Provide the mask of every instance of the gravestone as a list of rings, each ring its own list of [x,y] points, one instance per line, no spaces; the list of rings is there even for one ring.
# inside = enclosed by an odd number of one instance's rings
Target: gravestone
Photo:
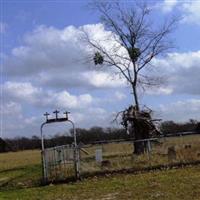
[[[110,167],[111,166],[111,162],[108,160],[104,160],[101,162],[101,166],[104,167]]]
[[[95,154],[95,159],[97,163],[101,163],[103,159],[102,158],[102,149],[96,149]]]
[[[191,149],[191,144],[186,144],[185,147],[185,149]]]
[[[170,146],[172,147],[168,147],[168,161],[171,162],[172,162],[176,160],[176,151],[174,146]]]

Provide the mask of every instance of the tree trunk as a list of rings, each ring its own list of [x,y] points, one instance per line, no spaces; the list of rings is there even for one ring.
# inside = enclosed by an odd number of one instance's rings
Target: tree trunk
[[[145,130],[143,126],[143,120],[137,119],[135,119],[132,126],[133,126],[132,129],[134,132],[135,136],[135,140],[139,140],[146,139],[148,134],[144,133],[149,130]],[[134,154],[143,154],[145,151],[147,147],[147,143],[145,142],[134,142]],[[140,111],[138,100],[136,85],[134,84],[132,84],[133,93],[134,101],[137,113],[138,112]]]
[[[133,128],[135,135],[135,141],[140,140],[146,139],[149,138],[149,127],[148,127],[143,119],[135,119],[133,124]],[[134,154],[141,154],[145,153],[145,152],[147,149],[147,142],[134,142]]]
[[[135,105],[136,109],[136,111],[139,111],[140,109],[139,107],[139,103],[137,93],[136,83],[132,83],[132,87],[134,100]]]
[[[139,142],[141,143],[137,142],[134,142],[134,152],[133,153],[137,155],[144,154],[147,147],[146,143],[147,144],[148,143],[144,142]]]

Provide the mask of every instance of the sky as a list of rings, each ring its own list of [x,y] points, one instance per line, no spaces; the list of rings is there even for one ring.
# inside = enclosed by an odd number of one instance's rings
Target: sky
[[[114,126],[121,127],[120,125],[111,123],[117,113],[132,104],[132,96],[129,87],[123,79],[106,70],[97,68],[91,63],[85,62],[84,58],[88,55],[87,45],[80,40],[81,29],[87,30],[93,38],[101,38],[109,33],[100,20],[97,12],[89,10],[86,1],[72,1],[24,0],[0,0],[1,4],[0,17],[0,34],[1,42],[0,51],[1,73],[1,106],[0,110],[1,118],[1,128],[0,137],[9,138],[20,136],[30,137],[34,135],[40,136],[40,125],[45,119],[43,115],[46,111],[52,114],[55,109],[60,110],[60,117],[65,110],[72,112],[68,115],[75,123],[76,127],[87,128],[95,126],[110,127]],[[158,24],[160,19],[176,14],[182,17],[171,37],[177,47],[163,57],[152,60],[157,70],[165,77],[165,81],[160,87],[147,90],[139,95],[141,105],[146,105],[154,111],[154,116],[166,120],[171,120],[182,122],[192,119],[200,120],[200,5],[200,1],[159,0],[161,1],[149,1],[155,13],[153,20]],[[65,131],[70,125],[57,124],[45,129],[47,135]],[[131,5],[131,1],[126,2]]]

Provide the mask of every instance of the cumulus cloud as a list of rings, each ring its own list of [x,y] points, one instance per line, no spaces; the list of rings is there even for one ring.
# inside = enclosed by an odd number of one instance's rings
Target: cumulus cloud
[[[98,41],[99,40],[105,37],[110,37],[111,32],[105,30],[103,24],[97,24],[95,25],[87,25],[80,27],[69,26],[63,29],[57,29],[53,27],[40,26],[32,32],[27,34],[24,38],[24,43],[23,45],[12,49],[11,54],[6,56],[5,61],[5,74],[11,79],[15,79],[22,77],[26,80],[31,80],[36,83],[45,86],[49,86],[58,88],[69,87],[94,87],[98,88],[105,87],[114,87],[122,84],[122,81],[118,78],[111,78],[109,72],[96,71],[93,63],[87,60],[90,51],[90,49],[84,41],[80,39],[83,33],[82,30],[88,32],[90,37]],[[106,48],[111,48],[112,41],[107,42],[103,41]]]
[[[17,135],[33,135],[33,132],[38,133],[38,125],[42,122],[41,116],[44,111],[50,111],[56,108],[62,110],[68,109],[73,113],[70,117],[74,120],[78,127],[90,127],[96,125],[108,126],[112,118],[112,112],[113,104],[118,108],[117,100],[119,102],[125,99],[128,101],[124,93],[125,91],[126,82],[118,76],[112,76],[113,73],[107,70],[103,71],[95,69],[93,65],[89,62],[85,62],[84,58],[87,57],[90,50],[86,45],[78,40],[80,37],[80,29],[84,28],[89,32],[91,37],[101,38],[103,36],[110,36],[111,33],[106,31],[101,23],[96,25],[88,25],[81,27],[68,26],[63,29],[41,26],[26,35],[22,46],[13,48],[11,53],[3,56],[5,66],[4,71],[8,80],[2,85],[4,97],[4,121],[7,120],[4,131]],[[158,67],[158,74],[164,75],[168,81],[167,85],[159,88],[149,90],[147,94],[162,94],[167,95],[177,93],[182,93],[200,95],[199,85],[200,63],[200,51],[195,52],[175,53],[168,54],[167,58],[158,59],[154,59],[154,65]],[[170,114],[171,111],[175,110],[176,104],[169,105],[170,111],[164,111],[164,107],[160,107],[162,111]],[[17,117],[9,117],[12,110],[16,113]],[[185,106],[185,104],[177,104],[177,110],[181,110],[181,106]],[[110,42],[105,42],[106,48],[109,48]],[[191,101],[190,103],[195,107],[197,103]],[[104,91],[109,88],[108,93]]]
[[[81,108],[87,106],[93,102],[93,97],[89,94],[73,95],[69,93],[69,92],[65,90],[58,92],[46,89],[38,88],[34,86],[29,82],[5,82],[3,86],[2,85],[3,91],[3,92],[7,98],[24,102],[30,105],[43,106],[47,106],[63,108]]]
[[[7,69],[8,67],[7,73],[11,75],[21,76],[33,74],[37,74],[41,72],[55,70],[55,71],[64,69],[66,73],[71,69],[74,71],[80,70],[82,66],[78,64],[73,62],[77,61],[80,55],[85,55],[84,47],[80,45],[80,44],[77,40],[78,35],[79,31],[75,27],[71,26],[65,28],[65,29],[61,30],[51,27],[40,26],[35,30],[25,36],[24,41],[24,45],[13,49],[11,54],[6,61]]]
[[[116,99],[121,101],[122,100],[126,98],[126,96],[123,92],[117,91],[115,93],[115,97]]]
[[[0,135],[0,137],[8,138],[12,138],[18,136],[23,136],[30,137],[34,135],[40,136],[39,128],[41,124],[45,119],[43,115],[44,112],[47,111],[51,114],[50,119],[54,114],[52,113],[53,109],[49,106],[44,109],[40,109],[36,106],[31,108],[29,105],[29,111],[27,114],[27,110],[23,108],[28,106],[23,103],[18,103],[10,100],[7,102],[5,101],[0,111],[2,118],[2,125]],[[69,99],[72,101],[70,109],[71,113],[69,117],[75,123],[76,127],[84,128],[88,128],[94,126],[102,126],[104,127],[109,126],[112,119],[112,113],[106,111],[104,108],[96,106],[84,106],[80,107],[80,101],[87,103],[85,104],[90,104],[92,98],[88,95],[81,95],[80,98],[79,103],[75,102],[78,100],[74,98]],[[45,127],[45,135],[51,135],[57,133],[65,133],[72,126],[68,126],[61,124],[53,124],[55,126]],[[59,108],[60,106],[61,104],[69,106],[68,102],[58,102],[60,101],[66,100],[64,96],[61,100],[59,96],[57,101],[54,105],[54,109],[57,108],[60,110],[59,116],[63,116],[62,112],[66,111],[66,107],[62,108]],[[32,112],[35,108],[38,112]],[[66,98],[69,98],[68,94]],[[58,103],[58,107],[55,106]],[[75,107],[76,104],[79,107]]]
[[[9,82],[5,82],[3,86],[3,90],[6,95],[6,96],[15,98],[26,101],[32,103],[36,102],[39,97],[42,93],[42,89],[41,88],[37,88],[33,86],[32,85],[30,82],[13,82],[7,81]]]
[[[173,90],[172,88],[168,87],[159,87],[157,88],[153,88],[149,90],[146,91],[147,94],[152,95],[167,95],[172,94]]]
[[[85,62],[90,50],[84,41],[80,40],[82,28],[89,33],[90,37],[98,40],[104,37],[109,37],[112,33],[105,30],[102,24],[87,25],[80,27],[69,26],[62,29],[58,29],[53,27],[40,26],[31,32],[28,33],[24,36],[22,45],[12,49],[11,53],[3,56],[4,62],[4,72],[8,80],[2,85],[5,102],[10,101],[19,103],[23,105],[20,118],[26,121],[26,126],[23,131],[21,129],[21,135],[24,135],[30,125],[32,130],[36,130],[36,123],[34,115],[38,116],[42,112],[55,109],[66,110],[71,110],[73,120],[77,123],[79,127],[90,127],[94,125],[108,125],[109,121],[106,116],[110,116],[104,109],[102,104],[107,104],[112,102],[104,99],[95,97],[90,93],[90,89],[99,89],[124,87],[125,83],[124,80],[112,75],[109,71],[102,71],[95,68],[93,63]],[[106,48],[110,48],[111,44],[104,41]],[[117,101],[123,98],[123,95],[118,94]],[[23,117],[29,112],[29,117]],[[13,122],[18,130],[18,125]]]
[[[200,2],[198,1],[192,0],[194,1],[187,1],[169,0],[165,0],[161,3],[158,3],[156,7],[157,8],[161,9],[164,13],[168,13],[171,12],[177,7],[180,12],[181,12],[182,18],[181,22],[183,23],[192,24],[200,25]]]
[[[9,54],[5,59],[5,72],[7,77],[11,80],[15,81],[22,77],[24,81],[28,82],[30,81],[39,88],[51,88],[63,90],[74,88],[97,88],[114,88],[123,87],[126,85],[126,81],[118,76],[114,76],[113,72],[97,70],[94,67],[90,62],[83,62],[84,58],[87,57],[89,49],[85,43],[80,41],[81,34],[80,30],[84,29],[91,35],[89,36],[98,40],[102,37],[110,37],[111,33],[105,30],[103,24],[97,24],[95,25],[87,25],[80,27],[68,26],[63,29],[59,29],[52,27],[40,26],[32,32],[27,34],[24,39],[24,45],[13,49],[10,56]],[[167,75],[169,87],[162,87],[158,89],[149,90],[148,93],[153,94],[170,94],[174,92],[194,93],[198,94],[198,75],[200,58],[198,50],[197,52],[175,53],[168,54],[167,58],[154,60],[155,64],[161,68],[160,72]],[[107,42],[104,41],[106,48],[110,48],[110,43],[106,46]]]
[[[191,2],[183,3],[182,8],[183,13],[184,11],[183,18],[182,22],[196,24],[196,25],[200,25],[200,2],[198,1],[189,1]]]
[[[1,136],[5,137],[26,136],[31,136],[34,134],[39,136],[39,127],[43,120],[42,116],[45,111],[52,112],[55,108],[61,111],[60,115],[62,115],[62,111],[71,111],[70,118],[75,122],[78,127],[82,127],[87,128],[93,126],[109,126],[110,121],[111,117],[111,113],[107,112],[103,107],[102,103],[104,103],[103,100],[101,101],[95,97],[88,93],[75,94],[71,94],[70,92],[65,90],[59,91],[43,88],[39,88],[35,86],[29,82],[15,82],[7,81],[2,85],[3,93],[3,104],[0,111],[1,113],[3,126],[1,130]],[[51,133],[64,132],[67,130],[57,126],[47,132]]]
[[[123,87],[125,84],[125,80],[120,78],[116,76],[115,77],[107,72],[93,71],[89,71],[91,72],[84,72],[83,74],[83,78],[87,80],[91,85],[96,87],[97,88],[103,88],[101,87],[107,88],[111,87],[109,88]]]
[[[161,88],[157,91],[162,90],[160,91],[167,93],[165,94],[178,93],[187,94],[200,95],[200,85],[199,81],[200,77],[200,51],[195,51],[197,52],[177,53],[170,53],[166,58],[160,59],[154,59],[153,64],[157,66],[158,66],[158,73],[163,75],[167,81],[167,84],[164,89]]]
[[[165,120],[169,120],[182,121],[186,121],[189,119],[193,119],[200,120],[200,116],[199,112],[200,108],[200,99],[186,99],[188,100],[183,100],[167,104],[160,105],[158,109],[158,111],[163,119]]]
[[[21,113],[22,109],[21,105],[15,102],[9,101],[11,102],[6,103],[3,107],[1,105],[0,109],[0,113],[3,114],[8,115],[12,115],[13,113],[19,116],[21,116]]]
[[[22,108],[26,105],[23,103],[21,104],[10,100],[10,101],[4,103],[2,108],[0,111],[2,118],[2,125],[0,135],[0,137],[8,138],[12,138],[18,136],[23,136],[30,137],[34,135],[40,136],[39,128],[42,122],[46,119],[43,117],[44,109],[39,110],[37,106],[31,109],[29,105],[30,110],[28,113]],[[70,108],[71,113],[69,117],[75,123],[76,127],[86,128],[94,126],[109,126],[112,118],[112,114],[104,109],[100,107],[96,106],[82,107],[75,108],[73,103],[71,110]],[[72,126],[68,126],[61,124],[53,124],[55,126],[45,127],[45,135],[51,135],[57,133],[65,133]],[[90,96],[85,95],[80,97],[84,102],[88,103],[91,101]],[[46,110],[51,114],[50,119],[54,114],[51,112],[54,110],[47,106]],[[58,110],[60,110],[59,116],[63,116],[62,112],[66,111],[65,107]],[[35,109],[37,109],[38,114],[30,111]],[[76,101],[76,98],[71,100]],[[54,109],[56,108],[58,107],[54,107]],[[60,102],[59,105],[60,107]]]
[[[165,0],[160,4],[160,8],[161,7],[163,12],[168,13],[166,12],[171,12],[178,3],[178,1],[176,0]]]
[[[74,95],[69,94],[67,91],[62,91],[64,92],[54,93],[53,97],[49,96],[50,100],[51,103],[55,102],[56,107],[67,108],[74,108],[79,109],[83,107],[85,107],[93,103],[93,97],[89,94],[84,94],[76,96]]]
[[[104,126],[109,126],[112,119],[111,116],[112,114],[108,112],[104,109],[100,107],[88,107],[86,110],[82,110],[82,112],[74,112],[72,116],[72,120],[76,122],[80,128],[81,127],[87,128],[93,126],[101,126],[106,127]]]
[[[0,110],[1,116],[3,116],[1,120],[2,120],[2,123],[0,137],[15,137],[19,135],[29,135],[29,133],[30,133],[34,134],[33,130],[37,132],[37,128],[38,124],[34,122],[38,121],[37,120],[34,116],[29,117],[25,117],[23,114],[22,104],[12,101],[7,101],[9,102],[4,102],[3,105]],[[34,130],[33,128],[34,126]]]

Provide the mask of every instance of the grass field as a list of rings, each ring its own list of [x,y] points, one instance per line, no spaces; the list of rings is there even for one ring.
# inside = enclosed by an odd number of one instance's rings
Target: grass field
[[[42,168],[41,170],[41,159],[40,152],[39,150],[35,150],[33,151],[23,151],[19,152],[1,153],[0,156],[0,191],[9,190],[15,188],[13,189],[18,189],[30,187],[37,186],[40,184]]]
[[[165,165],[173,163],[186,162],[190,162],[200,160],[200,135],[193,135],[191,136],[177,137],[160,139],[160,143],[152,143],[152,150],[150,154],[145,154],[138,156],[133,154],[133,146],[132,142],[104,144],[92,146],[85,148],[89,153],[89,155],[85,155],[85,153],[81,151],[81,172],[83,173],[100,171],[104,170],[115,170],[131,168],[141,168],[153,166],[158,165]],[[102,166],[95,162],[95,150],[101,148],[103,153],[103,160],[109,160],[110,165],[102,168]],[[168,148],[174,146],[176,153],[175,159],[169,159],[168,154]],[[191,147],[189,148],[185,148],[186,145]]]
[[[62,184],[58,185],[53,185],[42,187],[35,187],[24,189],[19,189],[15,188],[6,190],[0,192],[0,200],[38,200],[42,199],[47,200],[82,200],[86,199],[95,200],[105,200],[118,199],[122,200],[131,199],[144,199],[148,200],[152,199],[174,200],[178,199],[187,200],[195,200],[200,199],[200,166],[196,167],[192,167],[181,169],[176,169],[165,171],[160,171],[142,174],[134,175],[121,175],[109,176],[102,178],[94,178],[75,183]]]
[[[27,151],[6,153],[0,154],[0,200],[8,199],[9,200],[33,200],[37,199],[52,200],[91,199],[97,200],[126,199],[188,199],[200,199],[200,166],[187,167],[180,169],[176,169],[160,171],[152,171],[147,173],[131,174],[106,175],[105,177],[97,177],[89,178],[79,182],[55,185],[44,186],[40,186],[42,173],[41,166],[41,158],[39,150],[34,150],[32,151]],[[193,160],[197,159],[196,155],[199,151],[199,136],[192,136],[185,138],[172,138],[164,142],[162,146],[157,146],[156,151],[160,153],[165,153],[166,148],[172,145],[176,145],[178,159]],[[118,159],[113,159],[114,153],[119,153],[123,151],[127,153],[131,150],[131,145],[122,145],[117,147],[117,151],[115,150],[116,146],[110,145],[104,146],[105,158],[114,160],[113,163],[116,161],[115,165],[111,165],[112,169],[122,167],[127,165],[123,157],[121,155],[123,165],[116,165]],[[143,166],[159,162],[161,162],[158,157],[154,160],[148,161],[145,156],[132,160],[132,164],[133,166],[139,163]],[[193,148],[185,150],[184,147],[185,144],[191,144]],[[91,152],[97,147],[89,149],[87,150]],[[91,163],[87,165],[91,168]],[[103,170],[100,167],[99,170]]]

